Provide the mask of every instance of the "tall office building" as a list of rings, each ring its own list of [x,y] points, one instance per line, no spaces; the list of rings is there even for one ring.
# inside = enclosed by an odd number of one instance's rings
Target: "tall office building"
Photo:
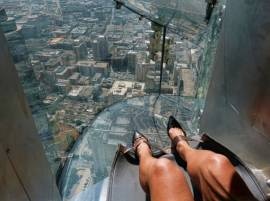
[[[127,66],[125,56],[114,56],[111,58],[111,62],[112,68],[115,72],[126,72],[127,70]]]
[[[8,17],[7,16],[5,10],[5,9],[0,7],[0,22],[2,22],[6,21]]]
[[[146,76],[149,70],[154,70],[156,65],[156,63],[152,61],[149,63],[138,63],[136,66],[135,77],[136,81],[138,81],[145,82],[146,80]]]
[[[127,60],[127,68],[129,72],[134,73],[136,68],[137,60],[137,53],[133,51],[129,51],[126,56]]]
[[[108,42],[104,35],[99,35],[97,39],[98,40],[93,41],[93,48],[94,58],[99,61],[105,61],[109,59],[108,56],[109,58],[109,51]]]
[[[79,44],[75,46],[74,45],[74,50],[76,57],[76,59],[77,61],[86,59],[87,57],[87,48],[85,44],[83,43],[81,43]]]
[[[139,63],[136,65],[135,74],[135,80],[138,81],[143,81],[143,79],[142,76],[143,78],[142,73],[142,65],[143,64]]]

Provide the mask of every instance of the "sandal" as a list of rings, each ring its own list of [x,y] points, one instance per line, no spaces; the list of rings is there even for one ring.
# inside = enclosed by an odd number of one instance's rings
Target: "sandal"
[[[133,148],[135,152],[136,153],[137,153],[137,149],[142,142],[146,143],[151,151],[151,146],[150,146],[148,138],[141,133],[137,132],[135,132],[132,139]]]
[[[188,138],[186,133],[185,131],[179,122],[172,116],[170,116],[168,121],[167,128],[167,133],[170,139],[169,130],[172,128],[176,128],[180,129],[183,133],[185,135],[179,135],[175,136],[172,140],[172,146],[175,147],[177,146],[178,142],[183,140],[187,142],[188,144],[188,141],[195,141],[195,139],[189,137]]]
[[[172,116],[170,116],[168,121],[167,128],[167,133],[169,137],[169,130],[172,128],[178,128],[182,130],[184,134],[185,137],[186,135],[186,133],[179,122]]]
[[[184,140],[187,142],[191,139],[186,136],[186,133],[179,122],[172,116],[170,116],[168,121],[167,128],[167,133],[169,138],[170,138],[169,131],[172,128],[178,128],[182,131],[184,135],[178,135],[174,137],[171,141],[172,142],[171,151],[175,158],[177,163],[181,166],[185,168],[186,170],[187,164],[179,155],[176,150],[176,147],[179,141]]]
[[[157,158],[163,155],[167,154],[167,152],[163,149],[156,145],[150,143],[147,137],[137,131],[135,131],[133,136],[132,141],[133,146],[132,147],[128,147],[123,145],[120,145],[120,151],[130,163],[138,165],[139,163],[139,159],[137,155],[137,149],[139,145],[143,142],[147,144],[149,147],[151,151],[153,157]],[[150,147],[154,147],[158,149],[157,151],[153,152]]]

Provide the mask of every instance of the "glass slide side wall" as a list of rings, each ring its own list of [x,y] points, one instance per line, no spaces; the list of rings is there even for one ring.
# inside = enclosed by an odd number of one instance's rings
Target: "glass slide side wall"
[[[197,123],[203,108],[214,56],[216,44],[224,10],[225,1],[219,1],[215,8],[208,26],[204,21],[206,3],[199,1],[171,1],[169,8],[163,6],[165,2],[143,1],[123,1],[133,8],[141,12],[137,3],[142,4],[153,13],[144,13],[148,17],[168,26],[164,69],[162,75],[161,96],[156,95],[159,89],[162,29],[146,19],[142,19],[126,9],[115,10],[114,1],[108,0],[77,1],[51,0],[12,1],[0,0],[0,23],[9,43],[10,49],[26,95],[47,156],[53,171],[57,175],[63,172],[62,176],[59,180],[59,186],[64,200],[83,199],[83,195],[96,201],[104,187],[102,181],[107,177],[117,144],[129,142],[134,129],[147,133],[152,140],[156,141],[162,145],[166,145],[167,141],[164,128],[169,115],[173,114],[182,122],[190,134],[197,134]],[[176,9],[172,9],[174,4]]]

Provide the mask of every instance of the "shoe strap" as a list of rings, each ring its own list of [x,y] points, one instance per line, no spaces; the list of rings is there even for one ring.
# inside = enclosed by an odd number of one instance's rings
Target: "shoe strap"
[[[134,149],[132,147],[128,147],[121,144],[120,143],[120,148],[119,149],[122,154],[125,154],[131,151],[132,150]]]
[[[181,135],[178,135],[174,137],[172,141],[173,146],[176,147],[178,143],[178,142],[183,140],[187,142],[189,141],[193,141],[201,142],[203,141],[189,137]]]
[[[143,142],[145,142],[149,147],[151,149],[148,139],[147,139],[144,137],[140,137],[136,139],[133,147],[135,152],[137,152],[137,149],[139,145]]]

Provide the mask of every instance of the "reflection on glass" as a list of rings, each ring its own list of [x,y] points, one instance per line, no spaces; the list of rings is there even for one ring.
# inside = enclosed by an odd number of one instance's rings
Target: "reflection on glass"
[[[163,25],[169,24],[173,20],[178,21],[176,20],[181,20],[188,19],[194,22],[199,22],[203,21],[205,14],[206,2],[198,0],[161,0],[118,0],[127,6],[137,11],[144,16],[146,16]]]
[[[205,1],[195,0],[189,0],[191,1],[183,0],[168,0],[170,1],[162,0],[147,0],[149,1],[141,0],[115,0],[119,5],[123,5],[133,11],[137,13],[142,17],[144,17],[154,22],[160,26],[167,26],[169,30],[180,35],[183,37],[193,38],[192,37],[197,34],[205,28],[205,22],[206,8],[207,4]]]

